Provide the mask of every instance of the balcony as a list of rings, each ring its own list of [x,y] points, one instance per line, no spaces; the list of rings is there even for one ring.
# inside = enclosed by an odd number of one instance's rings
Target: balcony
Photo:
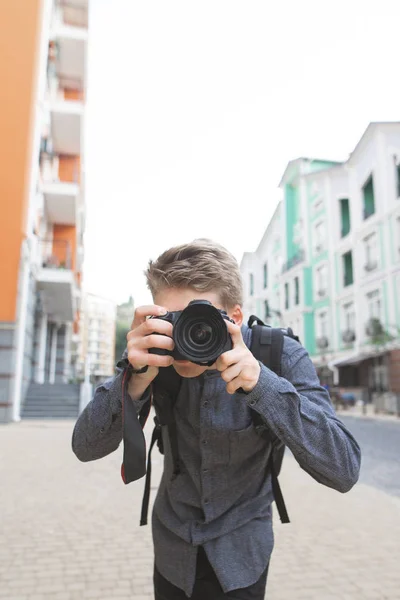
[[[66,99],[58,96],[57,98],[53,98],[50,103],[51,127],[53,147],[54,152],[58,154],[77,155],[81,155],[81,137],[84,107],[82,99]]]
[[[367,273],[370,272],[374,271],[377,268],[378,264],[377,260],[370,260],[365,264],[364,269]]]
[[[67,321],[73,321],[75,312],[74,281],[74,273],[72,269],[71,251],[70,242],[67,240],[41,240],[38,245],[40,265],[37,275],[37,288],[41,295],[42,302],[44,311],[51,320],[64,322]]]
[[[71,157],[66,158],[50,155],[46,150],[41,155],[41,180],[40,189],[43,194],[47,217],[50,223],[54,224],[71,225],[77,225],[77,204],[79,193],[79,163],[75,158]],[[68,170],[65,167],[67,164]],[[72,162],[72,169],[70,166]]]
[[[317,338],[316,342],[318,349],[323,350],[327,349],[329,346],[329,340],[326,336],[322,336],[318,338]]]
[[[342,332],[342,341],[346,344],[350,344],[354,342],[356,338],[356,336],[355,331],[351,330],[346,330]]]
[[[384,332],[383,326],[379,318],[370,318],[367,322],[365,328],[365,332],[368,337],[373,338],[381,336],[385,333]]]
[[[57,181],[53,182],[46,182],[42,184],[42,191],[44,196],[46,211],[49,222],[53,224],[76,225],[76,214],[77,200],[79,192],[79,188],[78,184]]]
[[[283,265],[282,269],[282,273],[284,273],[290,270],[301,263],[305,260],[305,254],[304,250],[300,250],[290,259]]]
[[[326,288],[322,288],[317,291],[317,295],[319,299],[322,299],[327,297],[328,292]]]
[[[78,80],[83,84],[86,77],[86,51],[88,36],[88,9],[87,2],[76,1],[63,1],[57,6],[53,16],[52,31],[51,39],[49,50],[49,62],[53,63],[54,68],[59,77],[66,79]]]

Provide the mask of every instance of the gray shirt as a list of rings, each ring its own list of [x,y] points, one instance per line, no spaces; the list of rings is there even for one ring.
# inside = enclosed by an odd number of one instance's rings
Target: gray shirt
[[[153,510],[152,524],[156,566],[163,576],[190,596],[194,585],[198,546],[203,547],[225,593],[231,590],[249,586],[257,581],[266,567],[273,548],[271,479],[267,472],[267,442],[254,429],[250,408],[258,412],[277,436],[288,446],[301,467],[320,483],[342,492],[348,491],[358,479],[360,464],[360,450],[356,441],[336,416],[327,391],[320,385],[315,369],[305,349],[292,339],[285,336],[282,357],[282,378],[262,365],[258,383],[250,393],[229,395],[218,371],[207,371],[200,377],[184,380],[175,406],[181,474],[172,479],[173,466],[168,437],[164,435],[165,460],[163,474]],[[97,388],[93,399],[78,418],[71,443],[79,460],[88,461],[103,457],[117,449],[122,439],[121,394],[121,372]],[[243,325],[242,332],[245,343],[250,347],[252,331]],[[138,411],[149,396],[147,391],[137,405]]]

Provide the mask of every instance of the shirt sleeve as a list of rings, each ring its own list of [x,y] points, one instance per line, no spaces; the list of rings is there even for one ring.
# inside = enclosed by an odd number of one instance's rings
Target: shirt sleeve
[[[72,449],[78,459],[84,462],[95,460],[103,457],[115,451],[119,446],[123,436],[122,411],[122,385],[123,371],[125,352],[123,358],[117,365],[117,374],[96,388],[93,398],[79,416],[74,428],[72,439]],[[150,400],[151,390],[150,385],[138,401],[127,398],[134,403],[138,414],[146,402]]]
[[[314,366],[306,350],[291,338],[285,338],[282,359],[282,377],[279,376],[260,363],[261,368],[259,380],[255,387],[246,397],[247,406],[259,413],[273,432],[287,445],[302,468],[320,483],[342,492],[348,492],[358,480],[361,460],[361,453],[358,443],[336,415],[327,390],[321,386]]]

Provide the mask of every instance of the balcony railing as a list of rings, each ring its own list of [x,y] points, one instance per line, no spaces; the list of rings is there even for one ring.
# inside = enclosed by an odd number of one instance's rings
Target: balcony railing
[[[377,260],[372,260],[370,261],[369,261],[365,264],[364,269],[366,272],[370,272],[376,269],[378,265]]]
[[[282,273],[286,272],[293,268],[304,261],[305,259],[305,254],[304,250],[300,250],[290,259],[283,265],[282,269]]]
[[[345,344],[349,344],[355,341],[356,337],[355,331],[351,330],[344,330],[342,334],[342,340]]]
[[[321,350],[323,350],[329,347],[329,340],[327,336],[322,336],[318,338],[317,337],[316,344],[317,342],[317,347]]]
[[[370,318],[366,324],[365,331],[366,335],[370,337],[372,337],[381,336],[384,332],[383,326],[379,318]]]
[[[39,241],[38,246],[40,257],[40,263],[42,268],[51,269],[62,269],[70,270],[72,267],[72,257],[71,244],[69,240],[59,239],[49,240],[43,239]]]
[[[322,288],[317,291],[317,294],[319,298],[323,298],[327,296],[327,290],[326,288]]]

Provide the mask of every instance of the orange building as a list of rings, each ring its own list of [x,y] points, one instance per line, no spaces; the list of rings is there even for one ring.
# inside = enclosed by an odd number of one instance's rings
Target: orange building
[[[0,60],[3,89],[0,101],[0,181],[3,230],[0,239],[0,422],[19,420],[21,416],[53,416],[45,400],[56,393],[64,393],[62,386],[74,379],[81,292],[84,224],[85,218],[83,132],[86,80],[86,62],[88,31],[88,0],[15,0],[4,4],[0,24]]]

